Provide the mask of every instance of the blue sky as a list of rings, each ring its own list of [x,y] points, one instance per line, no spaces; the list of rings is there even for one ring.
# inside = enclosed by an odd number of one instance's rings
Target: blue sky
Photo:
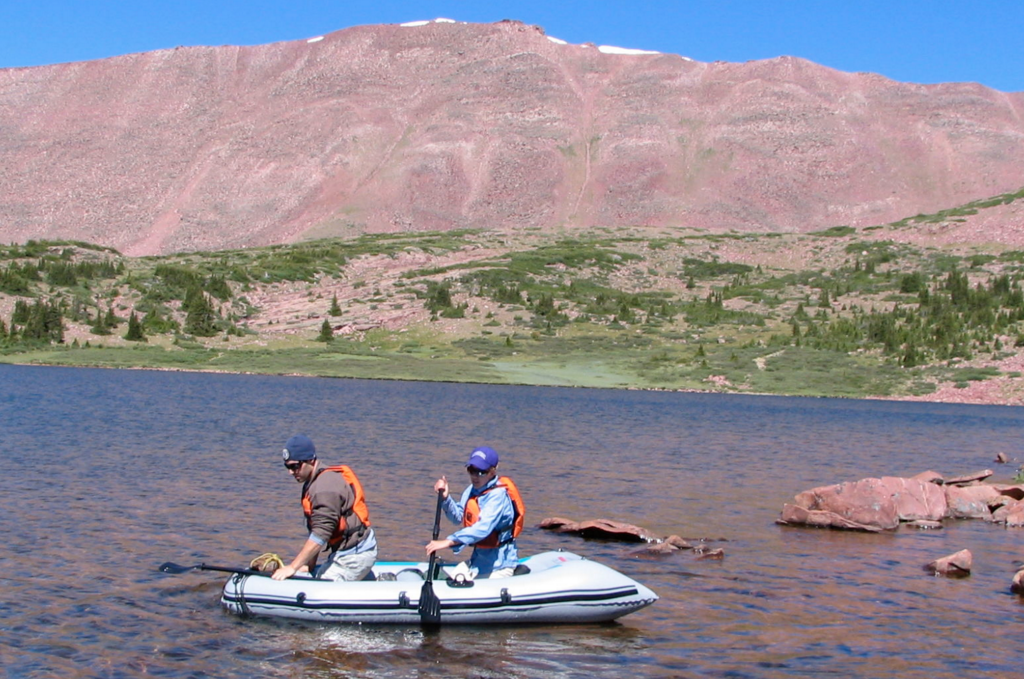
[[[845,71],[871,71],[899,81],[922,83],[974,81],[1002,91],[1024,92],[1024,0],[603,0],[422,0],[410,1],[388,0],[5,0],[0,7],[0,67],[28,66],[93,59],[185,45],[250,45],[307,38],[356,25],[402,22],[443,17],[461,21],[490,22],[508,18],[542,26],[549,35],[574,43],[586,42],[675,53],[703,61],[743,61],[792,55]]]

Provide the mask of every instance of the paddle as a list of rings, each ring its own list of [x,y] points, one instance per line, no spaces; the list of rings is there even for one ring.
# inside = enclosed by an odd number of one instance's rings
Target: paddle
[[[173,574],[180,574],[196,570],[204,570],[226,572],[246,575],[269,576],[270,574],[255,570],[216,566],[204,564],[199,564],[191,566],[184,566],[176,564],[172,562],[167,562],[158,567],[161,572]]]
[[[421,620],[421,625],[426,628],[436,627],[440,625],[441,617],[441,605],[433,590],[433,581],[436,558],[436,551],[430,554],[426,578],[420,594],[418,609]],[[437,500],[432,540],[437,540],[440,532],[440,518],[444,498],[441,489],[437,494]]]

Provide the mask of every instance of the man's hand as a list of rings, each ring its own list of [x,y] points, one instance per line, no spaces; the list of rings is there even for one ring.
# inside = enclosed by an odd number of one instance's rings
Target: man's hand
[[[439,492],[442,494],[442,498],[447,499],[449,495],[449,487],[448,482],[446,476],[442,476],[435,484],[434,488],[435,492]]]
[[[447,539],[442,540],[433,540],[426,545],[426,551],[428,556],[429,556],[440,550],[452,547],[457,543]]]

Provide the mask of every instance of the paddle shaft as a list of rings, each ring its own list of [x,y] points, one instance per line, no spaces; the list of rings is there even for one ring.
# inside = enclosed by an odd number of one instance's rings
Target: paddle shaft
[[[166,573],[179,574],[195,570],[204,570],[215,571],[247,575],[252,575],[269,577],[270,574],[258,570],[227,567],[203,564],[199,564],[192,566],[181,566],[172,562],[168,562],[161,565],[159,570]]]
[[[438,491],[434,523],[432,535],[432,540],[437,541],[440,531],[440,519],[444,500],[443,491]],[[433,573],[436,561],[436,551],[430,555],[428,566],[428,580],[433,579]]]

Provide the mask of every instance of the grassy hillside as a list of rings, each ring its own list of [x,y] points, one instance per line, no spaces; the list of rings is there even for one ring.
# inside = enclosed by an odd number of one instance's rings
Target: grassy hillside
[[[0,248],[0,362],[181,369],[380,378],[609,387],[627,387],[855,397],[908,397],[998,379],[1002,402],[1015,402],[1024,386],[1016,369],[1024,343],[1023,252],[980,246],[931,248],[900,243],[898,235],[917,224],[952,219],[1023,197],[1021,191],[937,215],[924,215],[864,231],[842,227],[811,234],[717,234],[688,230],[596,229],[555,234],[475,232],[392,234],[264,248],[135,259],[86,243],[33,242]]]

